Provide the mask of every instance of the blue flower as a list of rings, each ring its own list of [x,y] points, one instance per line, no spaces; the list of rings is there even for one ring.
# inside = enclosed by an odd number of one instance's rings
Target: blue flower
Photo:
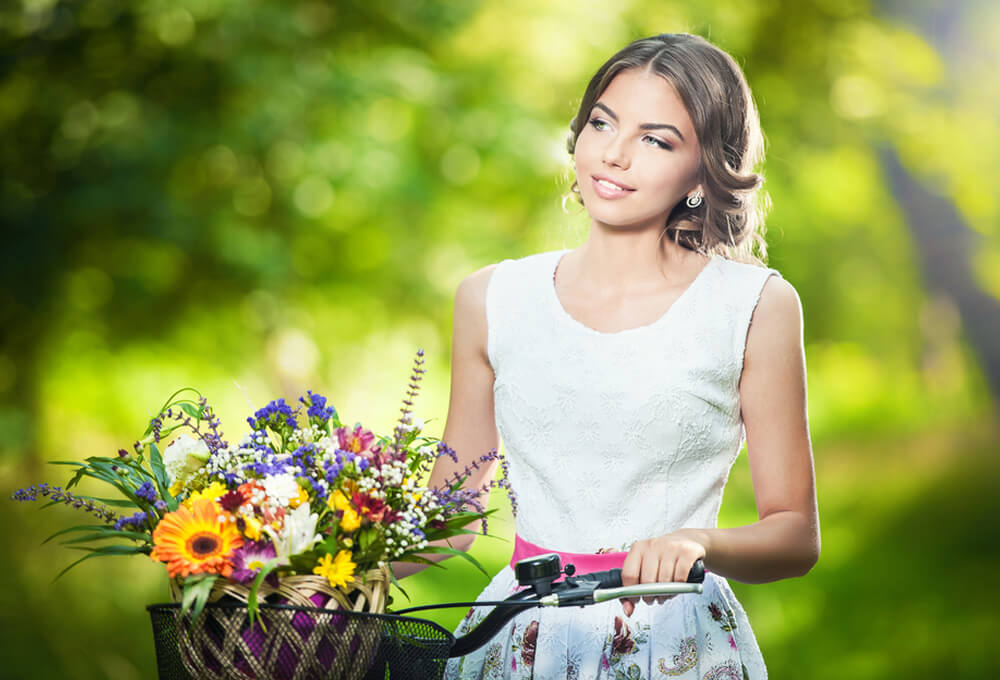
[[[318,420],[320,424],[337,417],[337,412],[332,406],[328,407],[326,397],[307,389],[307,397],[300,397],[299,401],[308,407],[307,414],[310,418]]]
[[[251,428],[255,430],[261,430],[268,426],[276,430],[283,426],[287,426],[293,429],[297,428],[293,410],[283,398],[269,402],[265,407],[256,411],[253,416],[248,418],[248,422]]]
[[[130,529],[142,529],[148,520],[146,512],[139,511],[131,516],[122,518],[117,521],[114,526],[114,529],[120,531]]]
[[[135,491],[135,495],[139,498],[149,503],[154,503],[157,498],[157,493],[155,488],[151,482],[147,480]]]

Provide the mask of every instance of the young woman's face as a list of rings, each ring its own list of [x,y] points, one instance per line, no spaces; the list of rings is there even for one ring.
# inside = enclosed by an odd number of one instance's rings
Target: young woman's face
[[[700,189],[697,180],[700,152],[692,121],[674,88],[662,76],[631,68],[617,75],[598,99],[590,113],[589,121],[577,139],[574,156],[578,185],[585,207],[593,220],[612,228],[624,229],[663,228],[670,213],[680,200]]]

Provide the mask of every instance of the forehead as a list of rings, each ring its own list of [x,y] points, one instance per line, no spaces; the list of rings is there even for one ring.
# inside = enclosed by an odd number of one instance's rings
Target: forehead
[[[630,69],[617,74],[597,100],[611,108],[622,122],[628,121],[636,124],[649,123],[672,124],[679,128],[686,138],[694,138],[694,127],[689,114],[674,86],[662,76],[647,70]]]

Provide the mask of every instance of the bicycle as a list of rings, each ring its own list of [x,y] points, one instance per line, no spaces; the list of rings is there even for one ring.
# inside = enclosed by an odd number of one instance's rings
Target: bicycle
[[[701,559],[696,562],[685,583],[648,583],[622,587],[620,568],[577,575],[572,564],[562,567],[558,554],[545,554],[517,562],[514,572],[522,589],[504,600],[444,603],[409,607],[387,615],[308,608],[276,604],[260,604],[260,617],[266,627],[274,626],[279,634],[266,639],[283,641],[268,645],[247,618],[245,604],[209,604],[197,622],[179,615],[179,604],[148,606],[153,623],[159,680],[325,680],[336,677],[351,680],[433,680],[443,676],[448,659],[465,655],[487,644],[511,619],[527,609],[546,606],[586,606],[615,599],[666,596],[702,592],[705,571]],[[459,638],[433,622],[408,615],[437,608],[495,607],[471,632]],[[196,630],[198,643],[193,644],[186,641]]]

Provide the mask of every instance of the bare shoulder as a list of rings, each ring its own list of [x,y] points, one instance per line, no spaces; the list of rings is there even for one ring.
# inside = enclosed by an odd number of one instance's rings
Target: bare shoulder
[[[491,264],[468,275],[460,282],[455,295],[455,305],[456,317],[459,313],[472,314],[485,311],[486,291],[493,272],[497,265]]]
[[[802,310],[799,296],[793,285],[779,276],[771,276],[765,283],[752,318],[748,340],[756,335],[767,334],[787,335],[791,333],[797,336],[801,333],[802,319]]]
[[[462,280],[455,293],[453,324],[454,341],[453,353],[456,358],[477,355],[482,361],[486,362],[488,336],[486,306],[486,292],[492,273],[497,265],[493,264],[471,273]]]

